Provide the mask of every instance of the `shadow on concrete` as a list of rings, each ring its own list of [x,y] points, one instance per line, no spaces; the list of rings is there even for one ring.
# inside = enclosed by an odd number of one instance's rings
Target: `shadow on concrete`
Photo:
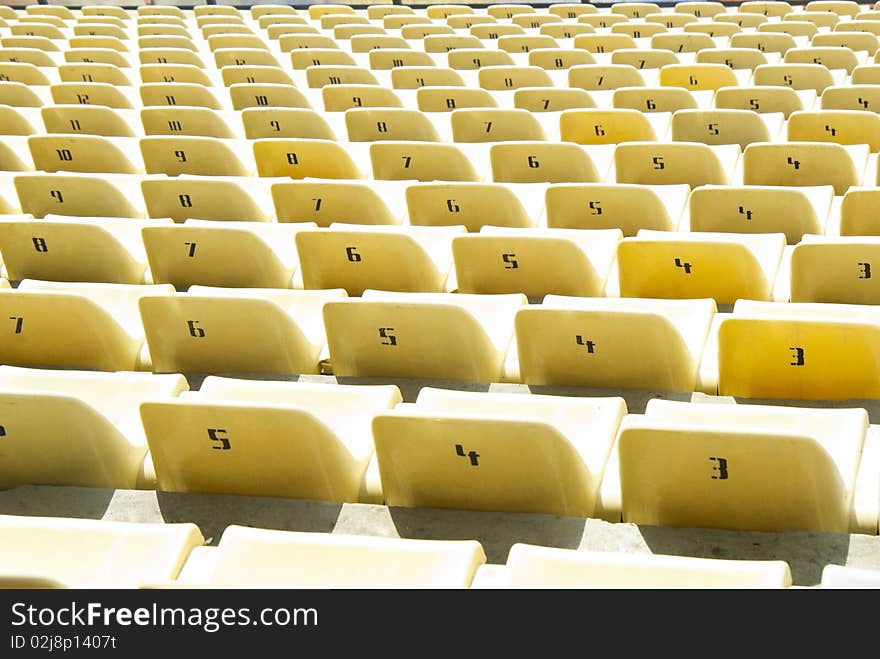
[[[31,486],[20,486],[12,489],[0,491],[0,514],[31,516],[74,518],[101,520],[110,508],[115,493],[114,489],[75,487]]]

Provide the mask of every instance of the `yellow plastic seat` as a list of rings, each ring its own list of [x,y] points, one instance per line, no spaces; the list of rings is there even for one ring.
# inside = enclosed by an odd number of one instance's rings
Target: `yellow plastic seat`
[[[774,117],[767,114],[761,115],[751,110],[723,109],[721,110],[679,110],[673,114],[671,122],[671,132],[673,141],[696,142],[712,145],[737,144],[743,149],[752,142],[771,142],[778,134],[784,121],[781,113]]]
[[[447,280],[452,268],[452,242],[455,235],[466,232],[464,227],[417,227],[365,226],[333,223],[329,228],[301,231],[296,235],[296,245],[300,260],[304,289],[345,289],[349,295],[360,296],[366,289],[412,292],[445,292]]]
[[[805,48],[794,48],[787,51],[783,59],[783,63],[807,63],[820,64],[830,69],[845,69],[849,74],[860,62],[851,48],[828,46],[824,47],[812,46]]]
[[[857,473],[869,420],[864,409],[814,409],[732,404],[698,404],[651,400],[643,417],[632,417],[623,422],[619,437],[621,501],[624,521],[639,524],[681,527],[701,527],[773,532],[800,530],[845,533],[849,532]],[[777,465],[787,465],[783,473]]]
[[[346,296],[344,291],[299,291],[191,286],[187,293],[168,292],[143,296],[140,302],[140,313],[155,372],[222,373],[318,373],[320,356],[325,340],[320,311],[327,301]]]
[[[481,88],[494,91],[499,91],[531,87],[553,87],[553,82],[548,73],[544,69],[534,66],[484,66],[478,70],[478,84]]]
[[[879,262],[876,257],[880,254],[880,240],[872,237],[834,237],[804,236],[803,240],[793,249],[791,257],[791,301],[874,305],[880,303],[880,291],[875,285],[875,268]]]
[[[697,53],[696,58],[696,63],[701,64],[705,63],[722,64],[736,70],[748,69],[753,71],[757,66],[769,63],[768,62],[766,55],[762,52],[754,48],[721,48],[705,49]]]
[[[252,142],[258,175],[262,177],[273,176],[286,176],[297,179],[310,178],[327,178],[350,179],[364,178],[364,174],[344,146],[328,140],[306,139],[259,139]]]
[[[450,116],[453,141],[458,142],[496,142],[519,141],[534,141],[547,139],[546,133],[540,121],[529,112],[521,109],[483,108],[454,109]]]
[[[466,182],[442,182],[409,184],[405,192],[409,223],[415,226],[465,226],[470,233],[480,231],[483,226],[488,224],[504,227],[534,227],[536,222],[533,216],[540,213],[541,209],[528,209],[528,201],[534,205],[536,196],[531,185],[501,184]],[[543,207],[543,200],[538,197],[537,202]]]
[[[391,108],[401,108],[405,106],[394,90],[376,85],[353,84],[349,85],[325,85],[321,91],[325,112],[343,112],[349,109],[374,107]]]
[[[844,0],[812,0],[805,5],[806,12],[832,12],[840,16],[846,16],[853,18],[861,12],[862,8],[857,2]]]
[[[275,108],[309,108],[310,104],[306,96],[299,90],[289,84],[267,83],[256,84],[246,83],[234,83],[228,87],[233,109],[238,111],[250,108],[270,107]]]
[[[595,59],[591,54],[586,51],[578,49],[548,48],[532,49],[529,53],[528,61],[530,66],[535,66],[549,70],[569,69],[572,66],[579,65],[596,64]]]
[[[540,306],[534,305],[521,309],[516,316],[516,343],[518,350],[520,377],[524,384],[691,392],[697,384],[699,364],[716,306],[713,300],[661,300],[618,298],[579,298],[548,295]],[[640,347],[637,351],[632,350],[634,342]]]
[[[830,33],[818,34],[813,37],[811,41],[811,46],[816,47],[835,47],[846,48],[857,53],[863,52],[872,56],[880,49],[880,41],[876,35],[868,32],[832,32]]]
[[[291,51],[290,56],[291,65],[294,70],[304,70],[314,66],[356,66],[356,61],[351,54],[339,49],[335,46],[331,47],[326,46],[320,47],[308,47],[298,48]]]
[[[493,181],[508,183],[533,183],[598,182],[603,180],[604,172],[600,170],[587,149],[581,145],[565,142],[514,142],[494,144],[490,147],[490,158]]]
[[[804,64],[771,64],[758,66],[754,71],[754,85],[759,86],[787,86],[796,90],[813,89],[818,95],[827,87],[838,84],[830,70],[822,64],[806,63]]]
[[[390,72],[392,88],[396,90],[415,90],[430,86],[449,87],[464,86],[464,82],[459,73],[451,68],[444,68],[433,66],[406,66],[396,67]]]
[[[621,230],[511,229],[486,225],[478,233],[455,237],[452,242],[458,292],[481,294],[523,293],[530,297],[542,297],[548,294],[592,297],[601,296],[622,234]]]
[[[82,82],[89,83],[93,82],[124,86],[132,86],[132,79],[126,74],[125,70],[114,65],[99,63],[62,64],[58,68],[58,72],[61,82]]]
[[[621,297],[676,299],[713,298],[718,304],[731,304],[739,299],[770,300],[786,241],[782,234],[747,235],[703,232],[687,233],[642,230],[634,237],[626,238],[619,244],[617,252]]]
[[[634,2],[624,2],[613,5],[611,9],[611,14],[621,14],[629,19],[640,18],[647,14],[656,13],[661,11],[660,6],[654,3]]]
[[[320,533],[302,533],[254,529],[241,526],[229,526],[225,530],[218,545],[216,566],[208,581],[212,587],[275,587],[282,586],[300,588],[468,588],[479,566],[485,563],[485,553],[477,541],[441,541],[388,538]]]
[[[789,118],[787,136],[790,142],[830,142],[845,145],[867,144],[872,152],[880,151],[880,116],[874,113],[861,110],[824,110],[819,111],[805,112],[794,112]]]
[[[658,34],[663,34],[668,32],[667,27],[657,22],[635,21],[631,21],[626,23],[622,23],[612,26],[611,30],[611,34],[620,34],[629,36],[635,39],[642,38],[650,38]]]
[[[811,142],[789,142],[777,144],[761,143],[750,144],[743,153],[743,182],[747,185],[769,185],[800,186],[833,185],[837,196],[844,194],[849,187],[860,185],[868,154],[868,145],[843,146],[835,143]]]
[[[660,69],[664,66],[678,64],[679,60],[675,53],[668,50],[659,49],[655,49],[633,48],[635,49],[618,49],[613,52],[610,60],[611,64],[620,65],[630,65],[639,70],[648,69]]]
[[[0,306],[8,320],[4,331],[7,337],[0,348],[0,363],[25,366],[56,366],[74,368],[87,368],[106,371],[137,370],[146,363],[140,355],[144,340],[142,327],[136,309],[141,296],[172,290],[171,286],[155,286],[95,283],[75,283],[23,280],[16,290],[0,290]]]
[[[213,176],[248,176],[254,173],[254,165],[249,144],[235,140],[221,140],[216,138],[193,136],[163,136],[142,137],[139,142],[147,174],[164,174],[168,176],[190,175]]]
[[[821,98],[821,110],[839,110],[866,111],[876,112],[880,111],[880,84],[854,84],[846,86],[832,86],[824,89]]]
[[[125,115],[120,111],[103,106],[79,105],[56,105],[43,107],[41,113],[46,132],[51,133],[86,134],[108,137],[136,137],[140,131],[133,117]]]
[[[122,88],[106,83],[61,83],[50,87],[50,92],[54,103],[60,105],[71,105],[75,104],[90,105],[100,105],[118,109],[134,109],[131,97],[124,92]]]
[[[497,102],[490,91],[478,88],[454,87],[423,87],[416,90],[416,99],[419,110],[423,112],[449,112],[461,108],[492,108],[497,107]]]
[[[517,308],[527,303],[524,295],[483,296],[437,293],[391,293],[366,290],[362,298],[327,303],[324,308],[324,318],[333,373],[338,376],[424,378],[485,382],[501,381],[505,359],[513,334],[513,319]]]
[[[804,101],[797,91],[787,87],[763,85],[756,85],[751,87],[727,87],[717,90],[715,97],[715,108],[720,109],[739,109],[750,110],[760,113],[776,113],[781,112],[786,119],[792,112],[804,109]]]
[[[559,120],[561,140],[585,145],[600,144],[616,144],[633,141],[653,141],[657,139],[655,128],[645,115],[637,110],[627,109],[581,109],[562,111]]]
[[[675,87],[627,87],[615,89],[612,98],[612,106],[617,109],[628,109],[637,110],[645,114],[667,112],[671,113],[684,109],[698,109],[697,101],[693,94],[687,89]]]
[[[39,123],[35,114],[7,105],[2,105],[0,108],[0,135],[7,135],[26,136],[42,132],[38,127]]]
[[[175,579],[191,551],[206,542],[195,524],[133,523],[110,521],[11,515],[0,517],[0,527],[5,540],[0,549],[4,580],[9,574],[36,575],[40,580],[75,588],[133,587]]]
[[[220,72],[223,84],[228,87],[238,84],[279,85],[293,85],[293,81],[289,73],[279,67],[271,66],[232,66],[222,68]],[[197,82],[196,79],[189,82]]]
[[[574,42],[574,47],[594,54],[601,53],[610,53],[620,49],[634,49],[638,47],[633,37],[625,34],[612,34],[588,34],[576,36]]]
[[[780,32],[768,32],[755,32],[741,33],[734,35],[730,38],[729,46],[732,48],[742,48],[755,49],[767,53],[777,53],[782,55],[790,49],[795,48],[797,43],[792,35]]]
[[[383,141],[370,144],[369,151],[374,179],[386,180],[431,181],[435,180],[450,181],[483,181],[483,172],[481,167],[472,161],[459,145],[435,142],[403,142]]]
[[[468,46],[470,47],[457,47],[447,53],[447,62],[450,69],[457,70],[478,70],[484,67],[511,67],[515,65],[512,57],[508,52],[497,50],[491,50],[479,47]],[[532,73],[533,77],[540,74]],[[444,50],[438,52],[447,52]]]
[[[245,135],[249,139],[273,138],[277,137],[316,139],[325,140],[335,140],[336,136],[333,130],[328,124],[322,115],[314,110],[302,108],[277,108],[265,109],[253,107],[245,109],[240,113]]]
[[[817,400],[846,400],[852,398],[876,398],[880,393],[873,355],[880,331],[877,317],[870,306],[792,303],[753,302],[741,300],[736,303],[733,314],[719,323],[718,388],[720,395],[754,398],[771,398]]]
[[[432,122],[420,111],[401,108],[352,108],[345,111],[345,121],[349,142],[400,141],[440,142],[441,138]]]
[[[615,152],[616,182],[621,183],[661,185],[659,184],[687,184],[693,187],[709,184],[724,185],[728,183],[739,156],[739,145],[710,146],[705,144],[693,143],[630,142],[617,145]]]
[[[238,136],[236,131],[227,116],[220,112],[202,107],[194,107],[158,106],[145,108],[140,111],[140,117],[145,135],[187,136],[224,139],[232,139]]]
[[[574,66],[569,69],[568,83],[570,87],[588,90],[612,90],[624,87],[636,87],[645,86],[644,78],[634,66],[609,64],[610,65],[586,65]]]
[[[513,95],[514,107],[532,112],[557,112],[568,109],[591,108],[596,106],[595,102],[588,92],[582,89],[562,88],[544,88],[521,88],[514,91]]]
[[[158,490],[275,497],[358,503],[367,467],[374,453],[370,425],[375,415],[389,409],[402,399],[396,386],[357,386],[240,380],[208,376],[198,390],[181,399],[157,395],[139,407],[156,472]]]
[[[376,415],[371,424],[386,505],[397,507],[444,508],[550,514],[577,517],[593,516],[604,469],[618,426],[627,410],[622,398],[571,398],[537,395],[456,392],[423,387],[415,404],[405,404]]]
[[[393,225],[400,224],[405,213],[399,191],[394,187],[399,184],[380,181],[336,180],[319,180],[318,179],[272,183],[271,192],[278,222],[312,222],[324,228],[335,222],[366,225]]]
[[[690,90],[716,90],[722,87],[737,86],[739,81],[732,68],[724,64],[702,63],[704,64],[673,64],[665,66],[660,69],[659,80],[661,86],[670,86],[683,87]]]
[[[652,588],[667,589],[739,588],[744,589],[771,588],[788,588],[791,584],[791,570],[785,561],[727,560],[653,554],[640,554],[582,551],[543,547],[518,543],[511,547],[505,569],[506,587],[521,589],[586,589],[621,589],[625,588],[644,589]],[[710,4],[714,3],[684,3],[677,4]]]
[[[870,188],[852,188],[844,195],[841,205],[840,235],[845,236],[867,236],[880,235],[880,226],[878,226],[875,211],[876,205],[880,200],[880,191]]]
[[[315,225],[282,225],[266,222],[237,222],[233,224],[211,220],[188,220],[181,225],[144,226],[140,231],[153,282],[173,284],[179,291],[193,285],[253,288],[290,288],[293,275],[299,265],[294,242],[297,231]]]
[[[147,449],[146,438],[139,419],[139,403],[153,397],[174,397],[189,387],[182,375],[157,375],[142,373],[105,373],[32,369],[1,366],[0,371],[0,409],[3,413],[4,441],[1,449],[0,490],[23,485],[45,485],[137,489]]]
[[[783,33],[795,37],[804,37],[811,38],[819,32],[819,28],[812,22],[808,21],[802,21],[786,20],[784,16],[782,22],[767,22],[760,25],[756,28],[758,33]]]
[[[48,214],[84,217],[144,218],[146,214],[139,188],[141,177],[135,176],[104,174],[100,176],[71,173],[57,174],[36,173],[19,175],[14,178],[14,184],[23,212],[40,219]]]
[[[108,138],[100,136],[68,134],[54,134],[52,135],[36,135],[28,138],[28,143],[36,169],[48,172],[113,173],[128,174],[144,173],[143,164],[137,153],[132,154],[131,143],[127,138]]]

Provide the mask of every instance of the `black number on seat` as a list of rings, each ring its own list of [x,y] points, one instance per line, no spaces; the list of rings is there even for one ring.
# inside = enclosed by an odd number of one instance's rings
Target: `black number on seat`
[[[23,325],[23,317],[9,317],[10,319],[15,321],[15,327],[14,334],[21,334]]]
[[[803,348],[799,347],[791,347],[788,349],[792,352],[791,356],[794,361],[790,362],[790,365],[795,366],[803,366],[805,363],[805,352]]]
[[[198,327],[199,321],[192,320],[188,320],[187,323],[189,334],[194,338],[204,338],[206,334],[203,328]]]
[[[721,457],[710,457],[709,460],[715,462],[712,469],[713,473],[710,479],[717,480],[724,480],[728,479],[728,459]]]
[[[219,445],[212,446],[212,449],[219,450],[230,450],[231,446],[229,438],[225,436],[227,432],[226,429],[218,428],[208,428],[207,431],[210,441],[215,442],[219,442]]]
[[[381,345],[396,346],[397,344],[397,339],[395,335],[390,333],[395,329],[392,327],[381,327],[378,331],[380,338],[383,339],[380,343]]]

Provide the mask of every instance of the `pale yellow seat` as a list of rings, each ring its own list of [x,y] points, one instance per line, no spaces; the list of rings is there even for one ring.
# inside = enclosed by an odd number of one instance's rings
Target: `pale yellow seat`
[[[794,187],[748,185],[744,186],[703,186],[692,191],[689,201],[690,230],[694,232],[704,231],[755,234],[784,233],[789,244],[795,244],[806,234],[824,234],[829,211],[834,198],[833,186]]]
[[[18,108],[39,108],[44,105],[45,99],[40,95],[27,83],[19,81],[0,81],[0,103],[6,106]],[[5,76],[9,76],[4,70],[4,66],[0,63],[0,75]]]
[[[329,228],[301,231],[296,235],[296,245],[300,260],[304,289],[323,289],[344,288],[349,295],[358,296],[366,289],[411,292],[445,292],[452,267],[452,241],[455,236],[465,232],[465,227],[419,227],[367,226],[333,223]]]
[[[332,140],[337,140],[337,135],[322,114],[311,109],[301,108],[273,108],[269,109],[255,108],[247,108],[241,112],[241,119],[244,129],[245,136],[249,139],[274,138],[298,138]]]
[[[845,145],[867,144],[872,152],[880,151],[880,115],[862,110],[824,110],[795,112],[789,117],[787,135],[789,142],[830,142]]]
[[[777,53],[781,55],[793,48],[797,47],[797,43],[795,39],[792,35],[780,32],[764,32],[745,32],[734,35],[730,38],[729,44],[731,48],[746,48],[768,53]]]
[[[298,231],[316,226],[310,223],[281,225],[267,222],[240,222],[230,223],[211,220],[187,220],[183,224],[154,226],[145,226],[140,230],[153,281],[157,283],[170,283],[180,290],[192,285],[253,288],[290,288],[298,263],[294,241]]]
[[[204,544],[205,540],[195,524],[138,523],[64,518],[13,516],[0,516],[0,528],[5,541],[0,546],[0,559],[4,574],[15,573],[33,575],[74,588],[136,587],[140,585],[171,580],[177,577],[191,550]]]
[[[95,175],[70,173],[56,174],[37,173],[14,176],[14,184],[23,212],[40,219],[48,214],[87,217],[115,217],[144,218],[146,214],[140,189],[141,177],[137,176],[105,174]]]
[[[566,19],[576,19],[585,14],[595,14],[599,12],[595,6],[587,4],[569,3],[554,3],[548,8],[548,12]]]
[[[594,54],[609,53],[619,49],[632,49],[637,47],[637,44],[632,36],[624,34],[588,34],[576,36],[574,40],[574,47]]]
[[[394,90],[416,90],[428,86],[464,86],[464,81],[459,73],[451,68],[441,67],[433,65],[407,66],[394,67],[390,72],[391,86]]]
[[[330,46],[323,41],[328,37],[311,37],[307,35],[300,35],[304,39],[312,40],[314,39],[321,40],[317,47],[312,46],[295,49],[290,52],[291,65],[294,70],[304,70],[314,66],[356,66],[356,61],[350,53],[339,49],[336,45]]]
[[[785,64],[793,63],[800,64],[819,64],[831,69],[842,69],[851,74],[854,68],[860,64],[860,60],[851,48],[838,46],[812,47],[790,49],[785,54],[783,60]]]
[[[340,84],[336,85],[327,85],[320,89],[325,112],[343,112],[352,108],[367,108],[371,107],[384,108],[403,108],[404,104],[393,89],[376,85],[360,84]]]
[[[690,191],[688,185],[670,185],[656,186],[621,184],[558,184],[550,186],[546,193],[546,223],[549,228],[583,229],[620,229],[626,237],[634,235],[641,229],[651,229],[673,231],[677,228]]]
[[[419,540],[319,533],[309,533],[254,529],[241,526],[229,526],[224,531],[217,548],[216,566],[209,578],[209,586],[217,587],[366,588],[429,588],[469,588],[477,569],[486,561],[482,546],[477,541],[449,541]]]
[[[475,393],[423,388],[414,404],[404,404],[374,416],[372,427],[385,501],[388,506],[538,513],[576,517],[593,517],[605,465],[619,425],[627,410],[623,398],[569,398],[539,395]]]
[[[262,177],[273,176],[286,176],[297,179],[310,178],[322,178],[353,179],[364,178],[364,173],[358,163],[350,155],[351,149],[332,141],[315,139],[276,139],[269,138],[254,140],[253,149],[258,175]]]
[[[668,32],[667,27],[657,22],[635,21],[628,21],[630,22],[618,24],[611,27],[611,34],[621,34],[629,36],[635,39],[645,39],[650,38],[658,34],[663,34]]]
[[[346,296],[344,291],[300,291],[192,286],[187,292],[144,295],[140,302],[140,313],[155,372],[238,373],[318,373],[320,357],[325,341],[321,312],[326,302]]]
[[[170,218],[179,223],[192,219],[267,222],[272,221],[274,214],[269,188],[275,179],[264,179],[247,177],[193,176],[182,175],[176,178],[154,177],[144,178],[140,186],[149,217],[158,218]]]
[[[87,82],[89,83],[64,82],[50,86],[51,99],[57,105],[98,105],[118,109],[134,109],[136,104],[127,88],[107,83]]]
[[[571,67],[568,71],[568,87],[584,89],[589,91],[612,90],[624,87],[634,87],[645,86],[645,80],[639,70],[630,65],[620,64],[610,64],[606,65],[580,65]]]
[[[630,65],[639,70],[646,69],[659,69],[667,65],[678,64],[679,60],[677,55],[671,51],[660,49],[645,49],[635,48],[633,49],[618,49],[613,52],[610,59],[611,64],[620,65]],[[595,63],[593,62],[584,62],[584,64]]]
[[[744,13],[753,13],[762,14],[769,17],[782,17],[792,12],[793,8],[791,4],[787,2],[778,0],[748,0],[740,4],[739,8],[739,12]]]
[[[162,64],[157,63],[140,65],[139,71],[142,83],[173,83],[177,82],[201,84],[207,86],[213,86],[212,80],[201,67],[190,64]]]
[[[371,143],[369,149],[373,177],[380,180],[439,181],[482,181],[485,176],[486,163],[472,161],[470,153],[462,149],[462,145],[433,142],[405,142],[384,141]]]
[[[464,108],[452,110],[450,117],[453,141],[458,142],[495,142],[518,141],[535,141],[546,140],[548,137],[543,125],[531,112],[522,109],[492,108]]]
[[[880,48],[880,41],[876,35],[868,32],[832,32],[830,33],[818,34],[813,37],[811,41],[811,46],[818,47],[838,47],[847,48],[857,53],[865,53],[872,57]]]
[[[653,141],[658,139],[658,131],[646,115],[636,109],[595,109],[569,110],[562,112],[559,118],[560,134],[562,140],[583,144],[615,144],[634,141]]]
[[[436,128],[429,118],[420,111],[401,108],[353,108],[345,111],[344,119],[349,141],[354,142],[399,141],[440,142],[441,138]]]
[[[743,153],[743,182],[747,185],[772,185],[795,186],[833,185],[837,196],[844,194],[849,187],[860,185],[869,154],[867,145],[842,146],[834,143],[812,142],[789,142],[777,144],[761,143],[750,144]]]
[[[0,216],[0,249],[6,276],[13,280],[38,279],[56,281],[144,284],[147,260],[140,234],[143,227],[164,225],[171,220],[138,221],[130,219],[80,218],[48,214],[44,219],[35,219],[30,216]]]
[[[166,491],[276,497],[357,503],[368,466],[374,452],[370,426],[375,415],[394,406],[402,397],[396,386],[365,386],[240,380],[210,376],[203,381],[199,390],[180,398],[155,395],[140,406],[140,415],[156,471],[158,489]]]
[[[201,107],[150,107],[140,110],[140,117],[145,135],[193,136],[230,139],[239,137],[237,126],[237,116],[231,116],[219,111]]]
[[[841,206],[840,236],[880,236],[880,226],[877,219],[876,211],[877,205],[880,201],[880,190],[872,188],[852,188],[844,195]]]
[[[821,110],[840,110],[867,111],[876,112],[880,111],[880,84],[854,84],[843,86],[834,86],[826,88],[821,95]]]
[[[505,67],[509,69],[515,65],[513,57],[505,51],[485,49],[480,46],[469,45],[467,46],[456,46],[447,53],[447,63],[449,68],[457,71],[478,70],[484,67]],[[530,77],[538,77],[539,73],[530,71]],[[448,52],[445,47],[436,52]],[[461,38],[449,36],[443,39]],[[433,37],[426,37],[425,41],[427,42]]]
[[[608,14],[603,12],[592,15],[580,15],[577,19],[577,24],[583,24],[592,26],[596,29],[601,28],[609,28],[615,25],[628,22],[628,20],[625,16],[614,14]]]
[[[697,22],[690,24],[684,26],[683,33],[700,33],[705,34],[714,39],[725,39],[743,32],[742,26],[731,22],[720,22],[711,21],[709,22]]]
[[[806,12],[832,12],[840,16],[846,16],[853,18],[862,11],[862,7],[855,1],[841,0],[812,0],[805,5]]]
[[[400,225],[406,212],[399,183],[380,181],[336,180],[307,179],[300,181],[277,182],[272,184],[271,191],[278,222],[313,222],[322,227],[330,226],[333,222],[368,225]]]
[[[660,6],[654,3],[636,2],[629,2],[616,3],[611,9],[611,14],[621,14],[629,19],[636,18],[640,18],[647,14],[661,12]]]
[[[493,181],[508,183],[537,183],[598,182],[604,180],[608,163],[600,158],[601,153],[588,151],[588,147],[568,142],[555,142],[517,142],[493,144],[489,151]]]
[[[0,490],[23,485],[44,485],[134,489],[138,487],[147,450],[146,438],[139,417],[140,403],[153,397],[174,397],[189,387],[182,375],[156,375],[144,373],[101,373],[86,371],[47,370],[1,366],[0,371],[0,408],[3,418],[4,440],[0,449]]]
[[[845,76],[835,77],[831,70],[821,64],[812,63],[800,64],[793,64],[770,64],[757,66],[754,72],[753,83],[757,86],[786,86],[796,90],[813,89],[818,95],[827,87],[842,83]]]
[[[754,48],[720,48],[706,49],[697,53],[696,58],[696,63],[706,63],[723,64],[735,70],[744,70],[742,69],[754,70],[757,66],[768,63],[767,56],[762,52]]]
[[[781,33],[789,35],[793,37],[802,37],[811,38],[819,32],[819,28],[814,23],[807,21],[784,20],[780,22],[769,22],[763,23],[757,27],[757,33]]]
[[[548,294],[579,296],[601,296],[622,234],[621,230],[517,229],[502,228],[486,225],[478,233],[455,237],[452,243],[458,291],[462,293],[491,294],[522,293],[530,297],[542,297]]]
[[[518,349],[520,378],[526,384],[691,392],[697,384],[699,364],[716,306],[713,300],[657,300],[622,298],[576,298],[549,295],[545,297],[542,305],[523,308],[516,314],[516,342]]]
[[[178,64],[195,66],[202,69],[205,69],[205,64],[201,57],[191,48],[179,47],[139,47],[138,60],[140,65],[159,64]]]
[[[711,146],[699,143],[677,143],[631,142],[618,145],[615,151],[615,160],[616,182],[621,183],[661,185],[666,184],[688,184],[693,188],[701,185],[714,184],[724,185],[729,183],[739,157],[740,150],[738,145]]]
[[[513,319],[517,309],[526,303],[525,295],[486,296],[436,293],[391,293],[367,290],[361,298],[327,303],[324,308],[324,318],[333,373],[338,376],[424,378],[487,382],[499,381],[503,378],[504,363],[513,335]]]
[[[791,584],[791,570],[785,561],[727,560],[665,555],[581,551],[544,547],[518,543],[511,547],[505,570],[505,584],[508,588],[527,589],[621,589],[625,588],[644,589],[722,589],[788,588]]]
[[[529,51],[528,62],[530,66],[535,66],[549,70],[567,69],[574,65],[596,64],[595,58],[588,51],[577,49],[549,48],[540,48]]]
[[[794,21],[811,23],[819,28],[834,28],[840,21],[840,17],[833,12],[827,11],[804,11],[800,12],[794,12],[781,18],[783,22]]]
[[[644,18],[645,21],[651,23],[657,23],[664,26],[669,29],[678,28],[683,28],[690,24],[699,22],[699,18],[692,14],[676,13],[670,13],[662,12],[647,14]]]
[[[614,108],[639,110],[643,113],[675,112],[682,109],[698,109],[698,102],[693,93],[686,89],[675,87],[634,87],[630,88],[618,88],[613,92],[612,103]]]
[[[190,136],[169,136],[164,135],[141,138],[139,143],[147,174],[164,174],[168,176],[190,175],[213,176],[248,176],[253,174],[255,169],[250,144],[236,140],[222,140],[210,137]]]
[[[16,290],[0,289],[0,305],[7,320],[3,331],[7,338],[0,347],[0,363],[27,366],[51,366],[94,369],[103,371],[136,370],[148,365],[148,360],[141,355],[144,340],[143,329],[137,311],[138,300],[144,296],[174,290],[169,286],[155,286],[95,283],[76,283],[24,280]]]
[[[822,572],[820,587],[824,589],[849,589],[864,588],[873,589],[880,588],[880,571],[873,569],[864,569],[840,566],[841,565],[827,564]]]
[[[855,304],[880,304],[880,289],[875,284],[878,278],[875,270],[880,264],[880,239],[872,237],[834,237],[804,236],[803,240],[793,248],[791,259],[791,301]]]
[[[778,86],[764,85],[755,85],[748,87],[727,87],[717,90],[715,97],[715,107],[719,109],[741,109],[750,110],[760,113],[782,113],[787,119],[793,111],[804,110],[805,104],[804,99],[799,92],[791,88]],[[815,92],[810,90],[809,95],[815,97]]]
[[[529,87],[554,87],[553,81],[547,72],[542,68],[534,66],[490,66],[482,65],[477,74],[479,87],[485,89],[493,91],[501,91]]]
[[[582,108],[592,108],[596,106],[595,102],[587,91],[582,89],[562,88],[521,88],[514,91],[513,95],[514,107],[532,112],[556,112],[569,109]]]
[[[374,74],[368,69],[356,66],[336,65],[318,65],[305,68],[306,77],[309,88],[319,88],[329,85],[346,84],[379,85],[378,81]]]
[[[672,141],[697,142],[711,145],[736,144],[743,148],[754,142],[769,142],[777,138],[784,122],[782,114],[771,115],[767,114],[761,115],[751,110],[724,109],[720,110],[679,110],[674,113],[671,122]]]
[[[880,84],[880,66],[870,64],[857,67],[853,71],[850,81],[852,85]]]
[[[42,108],[41,113],[46,132],[51,133],[86,134],[110,137],[134,137],[140,134],[141,128],[131,114],[124,114],[125,110],[116,110],[103,106],[79,105],[56,105]]]
[[[233,83],[228,88],[233,110],[242,110],[249,108],[269,107],[274,108],[309,108],[309,101],[303,93],[291,84],[279,83]]]
[[[147,83],[140,86],[140,96],[144,107],[155,106],[178,106],[203,107],[220,111],[223,107],[214,91],[204,85],[192,83]]]
[[[9,135],[26,136],[42,132],[42,127],[39,126],[39,119],[41,118],[38,114],[27,109],[14,107],[6,105],[0,105],[0,135]]]
[[[880,335],[880,320],[872,306],[830,304],[752,302],[741,300],[736,303],[733,314],[720,322],[718,333],[718,390],[721,395],[754,398],[771,398],[817,400],[839,400],[880,397],[880,377],[874,365],[878,362],[875,356]]]
[[[738,299],[770,300],[786,242],[783,234],[748,235],[704,232],[686,233],[640,230],[636,237],[625,238],[619,245],[617,251],[621,297],[674,299],[713,298],[718,304],[732,304]]]
[[[479,232],[484,225],[527,228],[537,225],[537,218],[543,211],[543,201],[535,192],[535,185],[502,184],[467,182],[419,183],[407,186],[405,193],[410,224],[417,226],[465,226],[469,232]]]
[[[423,112],[450,112],[458,108],[492,108],[497,107],[497,102],[492,93],[487,90],[477,88],[455,87],[421,87],[416,92],[417,108]]]
[[[290,86],[294,84],[291,75],[282,68],[274,66],[248,66],[240,65],[223,67],[220,72],[223,84],[230,89],[236,84],[259,85],[283,85]],[[289,98],[291,94],[282,90]],[[210,81],[202,84],[211,84]]]
[[[60,172],[139,174],[144,172],[143,162],[136,150],[131,148],[137,144],[133,138],[111,138],[89,135],[61,134],[37,135],[28,138],[28,143],[34,162],[35,168],[47,172]]]

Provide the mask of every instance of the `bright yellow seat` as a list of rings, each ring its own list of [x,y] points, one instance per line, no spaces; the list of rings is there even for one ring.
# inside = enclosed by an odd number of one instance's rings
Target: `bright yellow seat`
[[[875,268],[880,264],[880,239],[868,237],[832,237],[804,236],[803,240],[795,246],[791,256],[791,302],[814,302],[875,305],[880,303],[880,289],[876,284]]]

